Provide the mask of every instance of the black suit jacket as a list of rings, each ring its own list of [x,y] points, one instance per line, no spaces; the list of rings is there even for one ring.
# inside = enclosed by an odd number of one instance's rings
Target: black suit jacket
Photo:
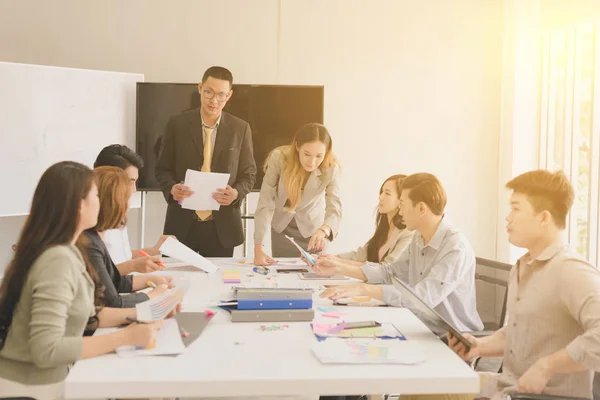
[[[252,135],[249,124],[241,119],[223,111],[218,128],[213,152],[211,172],[230,173],[230,178],[228,184],[238,191],[238,198],[230,206],[221,206],[219,211],[212,211],[220,243],[225,247],[231,248],[241,244],[244,240],[240,209],[240,205],[245,196],[251,191],[256,179],[256,166],[253,154]],[[171,117],[167,125],[155,171],[156,176],[168,204],[164,233],[174,235],[181,240],[185,238],[194,220],[194,211],[182,208],[173,198],[170,192],[173,185],[182,182],[188,169],[200,170],[203,163],[203,148],[202,121],[199,108]]]

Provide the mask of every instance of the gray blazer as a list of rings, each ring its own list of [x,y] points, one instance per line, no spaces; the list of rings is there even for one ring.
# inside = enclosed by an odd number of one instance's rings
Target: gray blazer
[[[275,150],[270,156],[261,188],[259,199],[255,213],[255,231],[254,236],[255,244],[263,244],[265,235],[271,228],[280,233],[286,228],[294,217],[302,237],[311,237],[324,223],[331,228],[333,238],[337,235],[342,214],[342,206],[339,195],[340,168],[336,165],[325,170],[317,169],[311,173],[302,192],[301,200],[294,211],[288,211],[284,207],[288,197],[283,178],[286,162],[285,150]]]

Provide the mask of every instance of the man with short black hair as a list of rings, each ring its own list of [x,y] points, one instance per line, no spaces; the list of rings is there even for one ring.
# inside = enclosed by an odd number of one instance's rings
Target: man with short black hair
[[[127,226],[117,229],[110,229],[105,231],[102,238],[114,262],[122,275],[126,275],[132,272],[149,273],[159,269],[160,255],[159,248],[168,236],[163,234],[153,247],[141,249],[149,256],[142,256],[139,250],[132,251],[129,240]],[[109,166],[117,167],[123,169],[127,174],[131,182],[131,191],[132,197],[137,189],[137,181],[139,177],[139,171],[144,165],[143,160],[140,156],[127,146],[117,144],[113,144],[102,149],[94,163],[94,168]]]
[[[185,112],[170,119],[167,125],[155,171],[156,176],[168,204],[164,233],[175,235],[182,243],[206,257],[232,257],[234,247],[243,243],[244,238],[240,207],[245,196],[251,191],[256,179],[256,166],[253,154],[252,135],[249,123],[222,110],[233,93],[232,87],[233,79],[230,71],[222,67],[211,67],[206,71],[198,88],[201,100],[200,108]],[[228,185],[214,193],[213,197],[220,205],[220,210],[190,210],[182,208],[178,202],[193,195],[190,189],[182,183],[188,169],[206,172],[230,173]]]

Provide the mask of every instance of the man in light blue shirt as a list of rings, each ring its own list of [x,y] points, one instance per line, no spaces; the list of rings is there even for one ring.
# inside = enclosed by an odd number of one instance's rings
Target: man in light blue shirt
[[[417,231],[411,243],[398,260],[391,264],[361,263],[343,260],[333,256],[319,257],[315,270],[322,275],[341,274],[363,280],[368,283],[338,286],[327,289],[321,296],[334,300],[357,296],[368,296],[381,300],[390,305],[407,307],[419,317],[425,317],[391,285],[394,275],[409,285],[420,298],[460,331],[476,331],[484,329],[476,308],[475,275],[476,262],[474,253],[467,239],[451,225],[444,215],[446,203],[446,193],[438,179],[433,174],[417,173],[405,179],[400,199],[402,216],[407,229]],[[442,328],[429,324],[432,330],[441,332]]]

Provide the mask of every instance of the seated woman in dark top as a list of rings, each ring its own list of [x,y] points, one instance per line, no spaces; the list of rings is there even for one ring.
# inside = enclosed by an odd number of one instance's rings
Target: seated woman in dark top
[[[109,229],[121,228],[125,223],[131,192],[130,188],[131,184],[127,175],[122,169],[114,167],[99,167],[94,170],[95,180],[98,187],[98,194],[100,201],[100,210],[97,224],[94,228],[87,230],[85,234],[89,241],[87,255],[90,262],[98,273],[100,280],[105,287],[103,302],[108,307],[130,308],[151,298],[161,295],[167,291],[171,281],[170,277],[151,275],[129,275],[121,276],[109,253],[102,239],[103,232]],[[158,287],[147,293],[132,293],[132,292],[147,288],[149,280]]]

